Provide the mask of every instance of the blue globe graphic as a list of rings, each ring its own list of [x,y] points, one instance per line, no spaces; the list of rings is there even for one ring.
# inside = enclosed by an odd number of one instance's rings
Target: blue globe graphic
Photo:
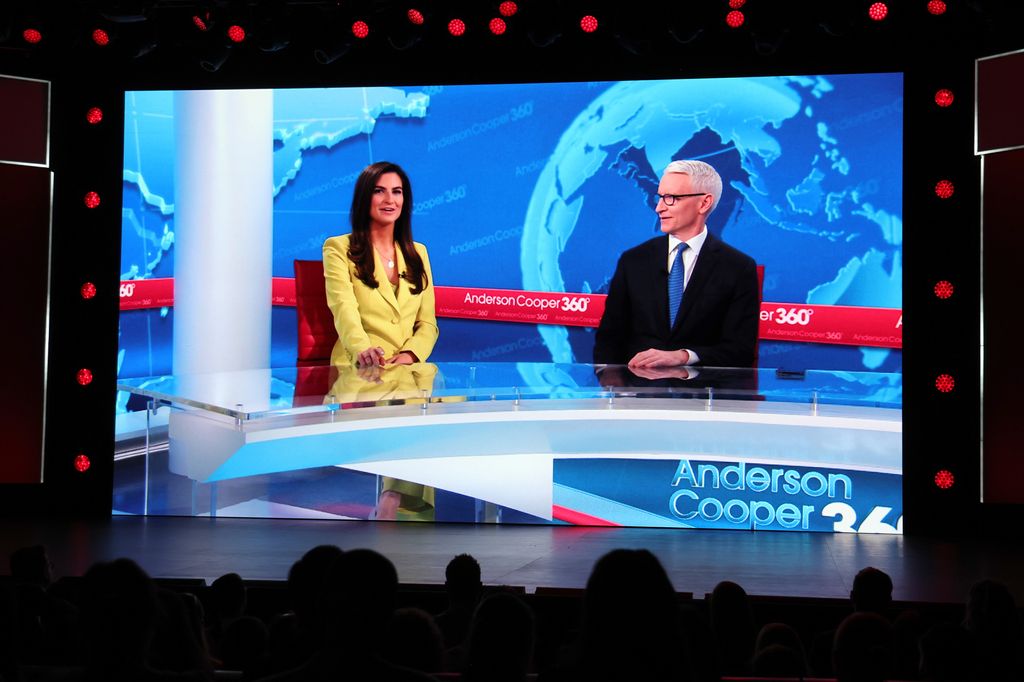
[[[816,115],[816,105],[834,90],[828,79],[787,77],[615,83],[595,98],[569,125],[535,184],[525,221],[520,257],[524,290],[605,292],[619,253],[658,234],[654,211],[659,176],[669,161],[696,157],[713,164],[723,177],[723,197],[709,220],[709,230],[767,266],[765,299],[848,305],[901,306],[902,231],[899,196],[870,196],[874,178],[852,167],[826,122]],[[593,331],[550,325],[537,326],[554,363],[588,362],[591,358]],[[802,253],[812,241],[823,256],[792,265],[785,252],[799,243]],[[876,369],[890,353],[886,349],[862,349],[864,369]],[[636,224],[637,204],[649,209],[650,222]]]

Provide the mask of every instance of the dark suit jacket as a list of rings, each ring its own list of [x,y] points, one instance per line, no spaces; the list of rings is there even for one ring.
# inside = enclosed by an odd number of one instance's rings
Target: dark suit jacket
[[[593,362],[601,364],[625,364],[638,352],[651,348],[662,350],[689,349],[697,354],[701,365],[724,367],[749,367],[754,365],[759,322],[760,289],[754,260],[708,233],[685,291],[675,326],[669,329],[667,281],[668,236],[660,236],[624,252],[620,258],[609,289],[605,310],[596,334]]]

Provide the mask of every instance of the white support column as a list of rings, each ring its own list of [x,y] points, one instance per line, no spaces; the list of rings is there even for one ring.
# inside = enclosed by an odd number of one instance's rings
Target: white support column
[[[173,372],[178,375],[270,367],[273,176],[273,94],[271,90],[177,92],[175,96],[175,295],[173,329]]]

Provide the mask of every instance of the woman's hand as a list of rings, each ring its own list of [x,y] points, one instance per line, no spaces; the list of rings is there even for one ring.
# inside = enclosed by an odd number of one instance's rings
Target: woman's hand
[[[386,360],[386,364],[409,365],[418,362],[418,360],[412,352],[408,351],[403,351]]]
[[[374,366],[378,366],[384,364],[384,350],[379,347],[371,347],[359,353],[357,357],[357,366],[361,367]]]
[[[382,367],[379,365],[361,365],[356,368],[357,376],[369,383],[379,384],[382,383],[381,375],[382,373]]]

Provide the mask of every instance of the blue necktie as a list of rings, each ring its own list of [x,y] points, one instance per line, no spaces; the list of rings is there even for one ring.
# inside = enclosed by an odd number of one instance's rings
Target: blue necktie
[[[669,274],[668,281],[668,298],[670,329],[674,326],[679,310],[683,295],[684,281],[684,268],[682,258],[682,253],[689,246],[683,241],[676,249],[672,267]]]

